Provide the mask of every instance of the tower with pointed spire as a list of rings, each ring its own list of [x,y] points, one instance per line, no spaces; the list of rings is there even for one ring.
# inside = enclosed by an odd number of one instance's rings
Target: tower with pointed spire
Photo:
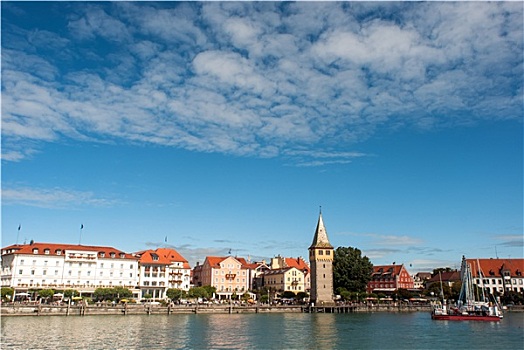
[[[321,209],[320,211],[318,221],[313,241],[309,249],[309,255],[311,274],[311,279],[310,302],[317,306],[332,304],[334,303],[333,292],[333,266],[334,250],[328,239],[327,232],[324,226]]]

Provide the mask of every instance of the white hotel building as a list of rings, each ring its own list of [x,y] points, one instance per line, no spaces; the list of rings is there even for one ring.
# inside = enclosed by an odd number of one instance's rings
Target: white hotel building
[[[3,248],[1,254],[1,287],[14,287],[15,293],[26,292],[32,289],[49,288],[59,290],[74,289],[85,295],[91,295],[96,288],[105,287],[110,288],[119,286],[129,288],[137,298],[140,294],[139,288],[138,261],[134,256],[111,247],[90,246],[46,243],[32,243],[22,245],[16,244]]]

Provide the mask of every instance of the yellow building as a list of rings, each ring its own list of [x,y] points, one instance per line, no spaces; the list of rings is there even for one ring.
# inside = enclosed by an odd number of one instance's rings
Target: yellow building
[[[264,288],[279,292],[290,291],[295,293],[302,292],[306,292],[305,281],[305,276],[304,271],[300,270],[295,267],[284,267],[286,268],[275,269],[264,272]]]

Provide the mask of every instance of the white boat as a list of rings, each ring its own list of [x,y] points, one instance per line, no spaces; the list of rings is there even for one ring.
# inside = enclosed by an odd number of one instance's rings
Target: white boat
[[[441,304],[434,305],[432,312],[432,319],[437,320],[453,320],[462,321],[466,320],[475,321],[499,321],[503,316],[500,308],[495,301],[489,302],[484,292],[484,288],[474,286],[471,270],[471,267],[463,255],[461,270],[461,278],[462,284],[459,299],[454,307],[447,307],[444,297]],[[482,280],[482,275],[479,267],[480,280]]]

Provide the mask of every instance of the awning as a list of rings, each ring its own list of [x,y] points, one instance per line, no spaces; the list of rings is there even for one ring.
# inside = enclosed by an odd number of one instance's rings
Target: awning
[[[17,293],[14,295],[19,296],[29,296],[30,294],[29,293],[21,292],[22,293]]]
[[[72,297],[72,300],[82,300],[83,298],[78,296],[76,297]]]
[[[377,288],[373,289],[373,292],[393,292],[397,289],[393,288]]]

